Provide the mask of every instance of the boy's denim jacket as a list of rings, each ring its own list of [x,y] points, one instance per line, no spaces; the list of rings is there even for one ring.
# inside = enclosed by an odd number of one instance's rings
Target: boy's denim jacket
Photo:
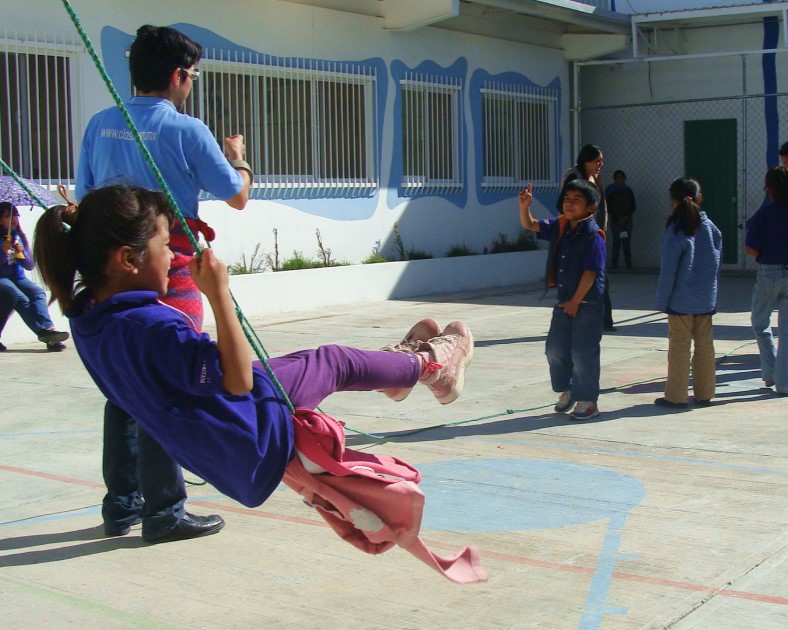
[[[545,283],[546,289],[557,287],[558,299],[559,303],[570,300],[575,293],[584,270],[582,266],[583,257],[594,233],[599,233],[605,238],[604,232],[600,229],[592,216],[585,220],[579,222],[576,229],[570,233],[568,218],[561,214],[556,220],[558,224],[558,230],[551,240],[547,262]],[[598,273],[594,283],[585,296],[582,302],[599,302],[604,294],[604,290],[606,279],[604,273]],[[556,259],[558,244],[564,238],[569,239],[563,245],[560,261]]]

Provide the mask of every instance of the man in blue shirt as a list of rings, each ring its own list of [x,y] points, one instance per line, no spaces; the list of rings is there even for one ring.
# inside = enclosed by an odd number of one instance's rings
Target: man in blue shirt
[[[600,344],[603,331],[606,253],[604,233],[595,222],[593,217],[600,199],[600,191],[586,180],[576,179],[566,184],[563,202],[563,214],[556,219],[536,221],[531,214],[532,188],[530,183],[518,196],[522,226],[537,233],[538,239],[551,241],[546,272],[546,288],[557,288],[558,304],[554,307],[546,348],[553,390],[561,394],[554,410],[561,413],[573,408],[569,417],[574,420],[587,420],[597,416],[600,372]]]
[[[206,124],[180,112],[200,72],[195,67],[203,52],[200,46],[175,29],[145,25],[140,28],[131,47],[129,61],[132,80],[138,93],[126,103],[129,112],[193,232],[202,231],[210,241],[212,231],[198,219],[199,191],[204,189],[240,211],[247,203],[253,172],[244,158],[245,149],[242,135],[235,135],[224,139],[222,151]],[[142,521],[142,538],[148,542],[161,542],[215,533],[225,524],[220,515],[196,516],[185,512],[186,489],[180,467],[124,410],[107,401],[105,410],[103,472],[107,490],[102,509],[105,531],[110,536],[126,535],[133,524]],[[160,187],[116,106],[93,115],[82,143],[75,194],[79,200],[90,190],[112,184],[123,183],[155,189]],[[164,301],[186,313],[197,332],[202,327],[202,298],[188,272],[188,262],[194,252],[182,228],[178,225],[172,231],[170,244],[175,256],[170,272],[170,285]]]

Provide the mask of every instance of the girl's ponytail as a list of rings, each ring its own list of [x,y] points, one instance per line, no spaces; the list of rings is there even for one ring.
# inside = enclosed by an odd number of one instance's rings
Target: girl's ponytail
[[[671,199],[676,202],[674,209],[666,224],[666,228],[673,224],[675,233],[682,231],[688,236],[694,236],[700,225],[700,209],[701,189],[700,185],[695,179],[684,177],[673,180],[670,186],[669,192]]]
[[[51,293],[51,302],[57,301],[62,311],[66,312],[71,308],[74,297],[74,287],[77,270],[76,248],[71,235],[71,228],[68,222],[73,220],[76,210],[73,206],[58,205],[49,209],[40,217],[35,228],[33,253],[41,276]]]
[[[108,283],[106,266],[112,252],[123,246],[128,246],[142,262],[147,254],[149,241],[159,230],[158,216],[165,216],[171,226],[173,220],[172,211],[162,193],[140,188],[132,188],[121,184],[92,190],[80,202],[78,208],[73,205],[53,207],[40,218],[36,226],[34,254],[44,281],[52,293],[52,300],[57,301],[64,313],[72,310],[76,293],[84,289],[95,291]]]

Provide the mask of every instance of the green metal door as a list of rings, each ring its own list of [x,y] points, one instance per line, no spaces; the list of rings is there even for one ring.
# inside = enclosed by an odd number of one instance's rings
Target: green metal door
[[[723,264],[736,264],[739,260],[737,195],[738,191],[737,142],[737,119],[709,120],[684,121],[684,130],[685,174],[695,179],[700,183],[703,197],[702,208],[722,232],[723,242]]]

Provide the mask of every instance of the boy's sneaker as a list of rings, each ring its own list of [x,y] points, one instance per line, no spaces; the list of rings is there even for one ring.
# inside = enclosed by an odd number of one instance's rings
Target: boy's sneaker
[[[571,398],[571,392],[568,390],[561,393],[557,402],[553,410],[558,413],[563,413],[569,410],[575,402]]]
[[[47,329],[39,332],[38,337],[37,335],[38,340],[47,344],[52,343],[52,344],[62,342],[67,340],[70,336],[68,332],[63,332],[57,331],[53,329]]]
[[[571,420],[581,421],[588,420],[599,415],[599,411],[596,402],[578,401],[570,415]]]
[[[426,385],[441,404],[449,404],[455,400],[461,395],[464,385],[465,370],[472,360],[474,344],[472,333],[465,323],[455,321],[448,325],[443,331],[440,337],[436,337],[420,344],[419,351],[427,351],[430,360],[425,366],[419,381]]]
[[[440,328],[436,321],[429,318],[420,321],[411,328],[400,343],[386,346],[380,350],[391,352],[399,352],[414,353],[418,351],[421,343],[440,336],[441,332]],[[411,392],[413,388],[395,388],[379,390],[390,398],[398,402],[404,400]]]

